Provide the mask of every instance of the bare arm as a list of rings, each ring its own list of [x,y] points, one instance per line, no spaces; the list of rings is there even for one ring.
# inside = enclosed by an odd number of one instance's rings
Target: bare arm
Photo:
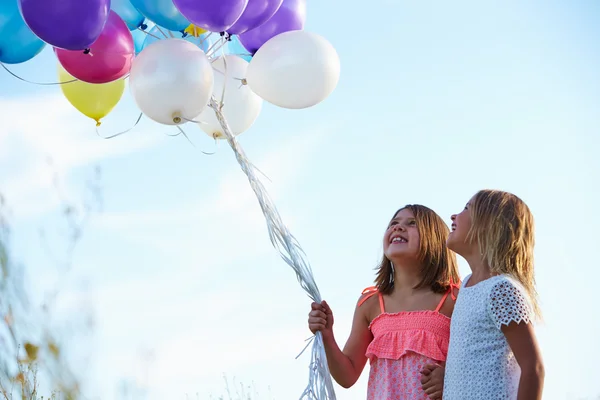
[[[336,341],[332,329],[321,329],[323,337],[325,350],[331,375],[340,386],[348,388],[354,385],[359,378],[363,370],[367,360],[365,353],[368,346],[372,339],[372,335],[368,327],[369,322],[365,310],[368,307],[358,307],[358,304],[355,310],[351,332],[342,352]],[[322,311],[328,324],[331,320],[331,328],[333,324],[333,317],[330,309],[326,302],[322,302]]]
[[[508,325],[503,325],[502,330],[520,368],[521,372],[517,400],[541,400],[545,373],[540,351],[537,342],[532,324],[522,322],[520,323],[513,322]]]

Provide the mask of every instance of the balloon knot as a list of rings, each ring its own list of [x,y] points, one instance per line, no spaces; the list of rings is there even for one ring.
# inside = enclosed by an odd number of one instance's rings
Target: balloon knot
[[[148,27],[148,25],[144,23],[143,22],[140,26],[140,29],[145,31]]]
[[[181,117],[177,116],[176,115],[173,119],[173,121],[176,125],[177,124],[181,123]]]
[[[90,48],[86,48],[83,52],[83,54],[90,54],[91,50]]]
[[[222,31],[224,32],[220,32],[220,36],[222,37],[226,35],[224,34],[227,32]]]
[[[248,79],[244,78],[242,79],[241,80],[241,84],[243,85],[247,85],[248,83],[247,84],[247,80]]]
[[[182,38],[186,38],[188,35],[188,33],[184,31],[182,31]]]
[[[96,127],[100,127],[101,126],[101,122],[98,120],[96,120]]]

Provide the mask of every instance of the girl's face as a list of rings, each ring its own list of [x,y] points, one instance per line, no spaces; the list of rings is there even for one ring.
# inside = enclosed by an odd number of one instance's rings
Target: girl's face
[[[420,238],[416,220],[414,215],[410,209],[401,209],[391,221],[388,228],[385,233],[383,241],[384,254],[390,260],[408,259],[415,260],[418,258],[420,247]]]
[[[452,223],[451,227],[451,231],[447,240],[447,247],[451,250],[463,256],[470,252],[472,245],[468,243],[467,236],[471,228],[472,222],[471,216],[469,208],[474,199],[472,197],[460,213],[451,216]]]

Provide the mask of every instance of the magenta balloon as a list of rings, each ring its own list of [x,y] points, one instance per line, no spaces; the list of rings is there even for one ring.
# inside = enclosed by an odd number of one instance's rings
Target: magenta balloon
[[[91,44],[89,53],[82,51],[74,51],[54,48],[59,61],[66,71],[79,80],[90,83],[99,84],[114,81],[123,77],[129,72],[134,55],[134,44],[132,35],[126,24],[114,11],[110,11],[108,19],[103,31],[95,42]]]
[[[267,22],[260,26],[247,32],[243,33],[238,36],[241,43],[252,55],[266,42],[273,37],[284,32],[303,29],[306,19],[306,0],[284,0],[281,6],[278,10]]]
[[[195,25],[212,32],[224,32],[234,24],[240,17],[248,4],[248,0],[172,0],[175,6],[183,16]]]
[[[283,0],[248,0],[248,4],[243,14],[237,22],[227,30],[228,33],[233,34],[240,34],[258,27],[268,21],[278,10],[282,4]]]
[[[106,22],[110,7],[110,0],[19,0],[19,7],[24,20],[30,29],[41,39],[52,46],[72,50],[82,50],[88,48],[100,35]]]

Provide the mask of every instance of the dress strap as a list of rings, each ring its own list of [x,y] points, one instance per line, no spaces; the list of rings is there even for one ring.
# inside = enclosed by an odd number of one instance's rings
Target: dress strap
[[[359,301],[358,306],[359,307],[368,299],[374,295],[374,294],[378,294],[381,313],[384,313],[385,311],[384,303],[382,294],[379,292],[375,286],[374,286],[366,288],[362,292],[363,298]]]
[[[459,285],[450,282],[450,286],[448,290],[444,295],[435,310],[438,313],[445,302],[448,296],[449,294],[455,302],[457,298],[454,292],[454,289],[459,289]]]

